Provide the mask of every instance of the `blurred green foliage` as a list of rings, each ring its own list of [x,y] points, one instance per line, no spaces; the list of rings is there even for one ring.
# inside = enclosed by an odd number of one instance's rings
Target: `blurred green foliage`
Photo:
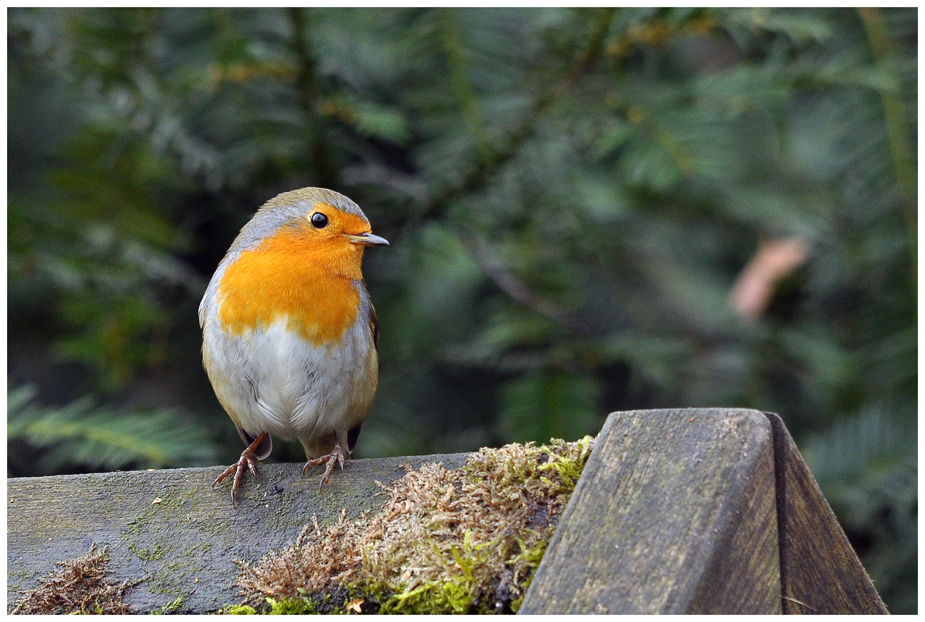
[[[204,465],[214,464],[216,453],[205,429],[169,410],[133,412],[118,412],[94,406],[92,399],[86,398],[59,408],[42,408],[34,403],[34,389],[20,388],[8,394],[8,437],[13,440],[51,449],[40,453],[33,464],[16,464],[15,460],[23,458],[23,452],[10,451],[11,466],[16,470],[47,472],[53,473],[74,464],[84,465],[95,470],[115,470],[129,466],[140,468],[161,468],[175,464]]]
[[[609,411],[672,406],[751,407],[781,413],[893,613],[916,611],[917,437],[917,9],[389,9],[31,9],[8,11],[8,135],[9,467],[11,475],[231,461],[241,448],[201,369],[197,308],[205,283],[237,231],[261,203],[279,192],[310,185],[334,188],[355,199],[392,246],[368,252],[365,270],[381,323],[381,387],[358,449],[362,456],[472,450],[485,444],[595,433]],[[733,285],[769,240],[799,240],[809,257],[767,283],[772,294],[749,319],[736,311]],[[298,461],[300,449],[283,447],[278,457]]]

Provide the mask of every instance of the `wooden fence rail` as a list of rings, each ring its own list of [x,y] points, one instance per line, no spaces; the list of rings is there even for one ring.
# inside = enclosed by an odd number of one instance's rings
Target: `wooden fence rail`
[[[778,416],[743,409],[674,409],[610,414],[519,612],[528,613],[887,613],[883,604]],[[269,464],[261,467],[262,487],[243,486],[235,509],[227,495],[209,489],[218,468],[205,468],[8,479],[8,610],[59,562],[84,555],[93,544],[109,546],[112,572],[117,580],[143,580],[126,593],[126,603],[137,612],[154,611],[182,597],[182,612],[206,613],[236,601],[234,559],[257,560],[266,550],[287,546],[314,514],[323,525],[335,521],[344,508],[350,518],[381,504],[377,481],[386,484],[402,476],[408,467],[437,460],[450,469],[464,464],[468,454],[443,455],[351,461],[344,475],[350,485],[329,485],[323,495],[316,494],[317,480],[303,478],[299,464]]]

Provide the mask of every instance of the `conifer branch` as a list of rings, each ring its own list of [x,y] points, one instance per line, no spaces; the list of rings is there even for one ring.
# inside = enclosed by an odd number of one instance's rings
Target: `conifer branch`
[[[535,101],[530,111],[521,122],[508,136],[501,147],[488,151],[469,171],[458,184],[449,186],[433,196],[425,210],[418,215],[419,220],[434,218],[442,213],[450,202],[459,197],[469,193],[481,186],[505,164],[512,159],[527,140],[534,134],[539,120],[558,100],[567,94],[581,75],[600,55],[615,9],[609,8],[602,12],[593,32],[588,46],[581,52],[565,74],[555,85]]]
[[[317,73],[317,62],[312,54],[308,23],[306,18],[307,12],[301,7],[291,7],[287,9],[292,25],[293,35],[292,44],[296,59],[296,83],[300,106],[304,114],[307,145],[307,153],[310,159],[309,163],[316,175],[311,184],[323,187],[337,187],[336,174],[329,159],[323,120],[318,111],[320,92]]]

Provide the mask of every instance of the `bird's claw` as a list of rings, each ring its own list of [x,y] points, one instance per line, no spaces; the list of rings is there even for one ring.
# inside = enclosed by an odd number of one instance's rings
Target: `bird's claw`
[[[260,445],[263,439],[262,435],[253,443],[242,452],[238,461],[227,468],[215,479],[212,485],[212,490],[234,472],[234,477],[232,485],[231,494],[233,507],[236,507],[236,494],[240,486],[245,470],[251,470],[258,488],[260,484],[256,468],[259,463],[254,452],[254,448]]]
[[[330,474],[336,462],[340,465],[341,470],[343,471],[345,459],[342,451],[339,445],[335,445],[331,453],[315,459],[308,460],[303,469],[303,477],[306,476],[307,470],[311,467],[322,464],[326,465],[324,473],[321,478],[320,482],[319,491],[323,491],[324,485],[328,482]]]

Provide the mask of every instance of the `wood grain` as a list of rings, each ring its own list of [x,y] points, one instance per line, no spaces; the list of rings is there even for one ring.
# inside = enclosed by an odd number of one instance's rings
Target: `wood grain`
[[[519,612],[524,613],[887,613],[880,598],[779,417],[741,409],[680,409],[610,414]],[[8,608],[58,563],[87,554],[93,543],[110,547],[113,580],[142,581],[128,593],[128,604],[138,611],[152,611],[183,597],[179,612],[205,613],[236,601],[236,558],[254,562],[270,549],[288,545],[315,514],[323,525],[332,523],[344,509],[349,519],[381,505],[378,482],[388,484],[424,462],[442,462],[448,469],[462,466],[468,454],[349,461],[345,472],[336,471],[322,494],[316,477],[302,478],[300,464],[262,464],[259,489],[247,474],[236,508],[231,508],[228,483],[213,492],[209,486],[221,467],[14,479],[8,480]]]
[[[775,458],[777,469],[777,495],[783,611],[788,614],[884,614],[888,612],[802,457],[779,415],[766,413],[773,429]]]
[[[322,525],[334,522],[345,508],[349,519],[384,503],[377,481],[387,484],[404,475],[403,464],[414,468],[425,462],[441,462],[448,468],[457,468],[465,462],[467,454],[348,461],[344,472],[336,470],[321,494],[317,488],[320,469],[303,479],[300,464],[268,464],[258,467],[262,486],[256,487],[249,473],[245,477],[235,509],[231,505],[228,481],[214,491],[209,488],[221,467],[8,479],[7,546],[8,574],[8,609],[60,561],[70,560],[87,553],[93,543],[109,546],[114,581],[145,579],[129,591],[126,601],[136,611],[151,611],[183,597],[179,612],[207,612],[236,601],[236,589],[231,586],[239,570],[232,560],[256,561],[270,549],[287,546],[315,514]]]
[[[561,613],[777,613],[781,612],[772,440],[769,421],[757,411],[706,408],[614,413],[609,417],[522,606],[520,613],[556,614]]]

